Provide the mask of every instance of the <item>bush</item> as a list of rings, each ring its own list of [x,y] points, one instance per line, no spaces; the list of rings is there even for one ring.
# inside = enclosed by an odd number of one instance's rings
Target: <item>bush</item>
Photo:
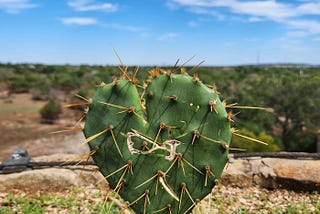
[[[256,142],[252,142],[249,140],[236,136],[234,136],[232,140],[231,145],[232,148],[236,148],[245,149],[245,152],[273,152],[280,151],[280,147],[275,143],[273,138],[269,135],[264,132],[259,133],[259,135],[256,135],[252,132],[245,129],[241,129],[243,130],[238,131],[239,134],[253,138],[264,142],[268,144],[269,145],[264,145]]]
[[[43,83],[39,83],[35,85],[35,86],[30,89],[30,93],[32,94],[32,99],[35,100],[48,100],[50,96],[50,92],[51,88],[49,84],[44,82]]]
[[[53,100],[50,100],[44,107],[40,109],[41,121],[43,123],[53,124],[55,120],[57,120],[62,112],[62,111],[61,107],[59,103]]]

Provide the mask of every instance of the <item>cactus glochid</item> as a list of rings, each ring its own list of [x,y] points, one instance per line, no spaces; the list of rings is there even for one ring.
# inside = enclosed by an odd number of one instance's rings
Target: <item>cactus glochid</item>
[[[190,76],[183,70],[180,74],[167,70],[156,69],[151,71],[149,79],[143,82],[144,86],[139,86],[135,74],[131,75],[126,71],[122,70],[122,77],[108,84],[101,84],[90,102],[85,122],[84,133],[92,153],[92,157],[111,187],[117,193],[126,201],[126,205],[138,213],[188,213],[203,198],[210,193],[221,174],[228,160],[229,145],[233,132],[230,126],[233,114],[227,113],[225,104],[220,100],[214,87],[210,87],[201,82],[197,75]]]

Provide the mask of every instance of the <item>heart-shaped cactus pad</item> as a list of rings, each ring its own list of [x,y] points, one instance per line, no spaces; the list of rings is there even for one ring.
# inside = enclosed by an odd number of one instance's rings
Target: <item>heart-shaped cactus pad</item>
[[[200,200],[210,193],[226,164],[228,159],[228,149],[232,134],[229,115],[215,90],[201,82],[197,76],[190,76],[185,72],[177,74],[172,72],[156,69],[150,72],[151,76],[144,82],[144,86],[139,86],[135,77],[130,77],[128,73],[124,73],[124,77],[109,84],[101,84],[90,103],[85,123],[84,132],[92,153],[92,157],[112,189],[126,201],[128,206],[138,213],[189,213]]]

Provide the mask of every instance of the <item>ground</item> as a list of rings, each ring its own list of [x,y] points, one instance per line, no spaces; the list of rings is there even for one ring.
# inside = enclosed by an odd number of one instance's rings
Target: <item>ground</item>
[[[51,132],[68,128],[74,126],[80,113],[64,108],[60,119],[54,124],[46,124],[40,123],[40,116],[39,112],[40,108],[44,106],[46,102],[44,101],[35,101],[31,99],[31,94],[23,94],[15,94],[0,100],[0,161],[9,156],[14,149],[21,148],[25,148],[28,150],[30,157],[60,153],[78,154],[87,150],[85,146],[80,147],[83,137],[81,132],[76,133],[58,134],[48,134]]]
[[[61,153],[68,154],[82,154],[88,151],[87,146],[82,144],[84,140],[83,136],[81,132],[64,134],[47,134],[53,131],[61,130],[74,125],[79,117],[79,112],[75,112],[67,109],[63,109],[63,114],[60,120],[52,125],[44,124],[40,123],[39,109],[46,103],[43,101],[33,101],[30,94],[15,94],[0,100],[0,161],[9,156],[13,149],[20,148],[27,148],[31,157]],[[205,198],[194,211],[194,213],[320,213],[320,198],[318,193],[300,193],[287,190],[269,190],[257,187],[243,188],[232,186],[224,186],[218,185],[213,191],[211,195]],[[113,196],[106,190],[102,190],[91,186],[90,188],[76,188],[61,192],[44,192],[30,193],[19,190],[13,190],[9,192],[0,192],[0,213],[98,213],[105,212],[110,206],[110,199],[106,204],[106,195]],[[112,203],[118,205],[112,208],[114,214],[119,212],[119,200]]]

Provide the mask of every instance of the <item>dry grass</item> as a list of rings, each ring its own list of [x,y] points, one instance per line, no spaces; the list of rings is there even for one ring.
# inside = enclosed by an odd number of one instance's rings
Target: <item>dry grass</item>
[[[237,213],[278,213],[297,214],[302,213],[307,214],[320,213],[320,199],[318,193],[301,193],[285,190],[270,190],[254,187],[244,189],[232,187],[217,186],[213,191],[211,195],[202,200],[198,206],[193,211],[194,214]],[[119,206],[119,200],[115,196],[108,192],[91,188],[82,189],[76,188],[70,191],[61,193],[52,193],[44,194],[38,193],[31,195],[22,192],[0,193],[0,213],[10,214],[13,213],[106,213],[110,208],[110,213],[121,213]],[[111,196],[113,202],[106,200],[106,196]],[[118,201],[115,204],[114,200]]]

